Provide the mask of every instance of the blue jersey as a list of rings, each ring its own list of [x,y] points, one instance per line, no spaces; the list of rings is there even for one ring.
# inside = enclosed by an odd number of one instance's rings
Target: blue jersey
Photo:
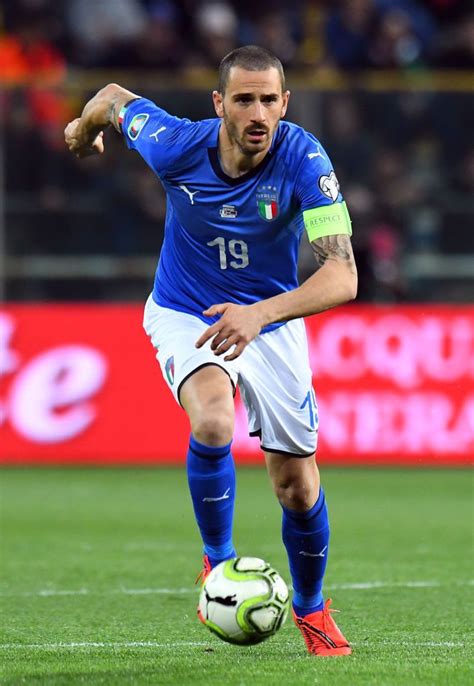
[[[172,116],[149,100],[140,98],[131,102],[126,108],[121,127],[129,147],[138,151],[162,182],[167,194],[167,209],[164,240],[154,282],[153,299],[161,306],[193,314],[208,323],[218,318],[205,318],[202,312],[215,303],[230,302],[246,305],[296,288],[298,250],[303,228],[303,211],[342,201],[338,184],[329,157],[317,139],[297,125],[281,121],[273,137],[270,150],[258,166],[238,178],[228,177],[219,165],[218,136],[222,119],[218,118],[193,122]],[[262,333],[277,328],[281,322],[266,327]]]

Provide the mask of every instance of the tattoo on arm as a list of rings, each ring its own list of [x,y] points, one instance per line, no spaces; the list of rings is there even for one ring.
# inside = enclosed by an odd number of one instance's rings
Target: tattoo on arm
[[[356,273],[356,268],[352,248],[350,237],[346,234],[335,234],[337,235],[324,236],[311,242],[311,247],[320,268],[325,264],[327,260],[334,260],[346,264],[352,272]]]
[[[109,122],[113,125],[116,130],[120,132],[120,129],[118,119],[121,107],[120,107],[118,102],[119,98],[118,95],[111,100],[108,113],[108,118]]]

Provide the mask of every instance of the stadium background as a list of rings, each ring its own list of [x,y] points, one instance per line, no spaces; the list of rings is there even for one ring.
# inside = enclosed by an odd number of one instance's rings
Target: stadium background
[[[316,678],[340,685],[467,684],[472,677],[465,656],[472,616],[467,596],[472,585],[472,485],[466,468],[474,454],[474,235],[473,231],[474,149],[472,145],[474,17],[470,3],[459,0],[275,0],[268,2],[185,0],[3,0],[0,21],[0,464],[26,468],[2,470],[2,579],[4,683],[130,683],[219,683],[224,669],[229,684],[313,683]],[[283,60],[292,97],[288,116],[318,136],[331,156],[352,215],[360,284],[358,302],[307,320],[321,422],[319,458],[331,504],[334,543],[327,588],[345,610],[341,623],[357,647],[352,665],[311,667],[289,626],[268,645],[235,658],[224,645],[206,644],[200,628],[187,619],[194,602],[189,585],[200,554],[182,471],[165,467],[184,462],[188,422],[169,396],[141,324],[142,305],[149,292],[162,237],[166,199],[154,176],[113,131],[106,133],[106,155],[78,162],[64,149],[63,128],[101,86],[113,81],[151,98],[177,116],[213,117],[209,92],[216,85],[216,65],[225,52],[248,42],[267,46]],[[277,540],[278,514],[260,469],[247,469],[247,463],[262,464],[257,444],[247,437],[243,410],[237,405],[236,457],[240,465],[236,542],[244,553],[267,555],[288,579],[285,556]],[[314,269],[314,257],[303,242],[300,266],[302,280]],[[290,639],[298,671],[297,677],[285,664]],[[72,467],[107,464],[107,470]],[[458,467],[434,472],[428,466]]]
[[[0,290],[4,304],[0,316],[0,458],[4,461],[114,461],[183,460],[187,424],[167,393],[140,324],[141,306],[149,290],[163,235],[165,200],[161,187],[137,155],[127,154],[122,140],[108,132],[106,156],[77,162],[62,144],[64,123],[78,114],[87,98],[110,80],[151,97],[178,116],[200,118],[214,115],[209,92],[215,85],[215,64],[232,47],[251,42],[268,46],[282,58],[293,95],[288,116],[319,136],[331,156],[353,217],[355,250],[360,276],[359,300],[354,306],[309,320],[315,382],[321,406],[321,461],[467,463],[474,448],[472,377],[474,270],[473,208],[474,152],[467,135],[472,124],[472,43],[474,16],[465,3],[452,1],[366,0],[284,3],[172,2],[168,0],[26,1],[5,4],[0,42],[2,177]],[[240,410],[235,452],[259,460],[257,441],[248,441]],[[300,265],[302,280],[314,270],[314,259],[304,240]],[[159,424],[176,426],[175,440],[163,441]],[[59,311],[49,303],[74,303]],[[22,304],[35,302],[33,315]],[[119,308],[124,303],[137,303],[136,308]]]

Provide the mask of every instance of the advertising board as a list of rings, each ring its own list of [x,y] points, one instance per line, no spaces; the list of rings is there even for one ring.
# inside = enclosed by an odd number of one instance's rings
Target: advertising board
[[[138,305],[28,305],[4,305],[0,310],[0,461],[4,464],[118,464],[183,463],[189,435],[188,419],[173,399],[164,382],[152,348],[142,328],[142,307]],[[320,423],[318,458],[321,463],[353,464],[467,465],[474,455],[474,307],[420,305],[391,307],[351,305],[309,318],[307,324],[310,358],[318,402]],[[258,439],[248,437],[245,410],[237,397],[234,454],[239,462],[261,462]]]

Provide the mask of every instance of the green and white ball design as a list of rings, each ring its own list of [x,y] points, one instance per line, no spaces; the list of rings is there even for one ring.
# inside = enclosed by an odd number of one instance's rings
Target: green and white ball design
[[[258,643],[275,634],[286,620],[289,603],[289,594],[287,585],[278,572],[262,559],[251,557],[241,557],[222,562],[211,571],[202,587],[199,602],[199,611],[207,627],[225,641],[239,645],[249,645]]]

